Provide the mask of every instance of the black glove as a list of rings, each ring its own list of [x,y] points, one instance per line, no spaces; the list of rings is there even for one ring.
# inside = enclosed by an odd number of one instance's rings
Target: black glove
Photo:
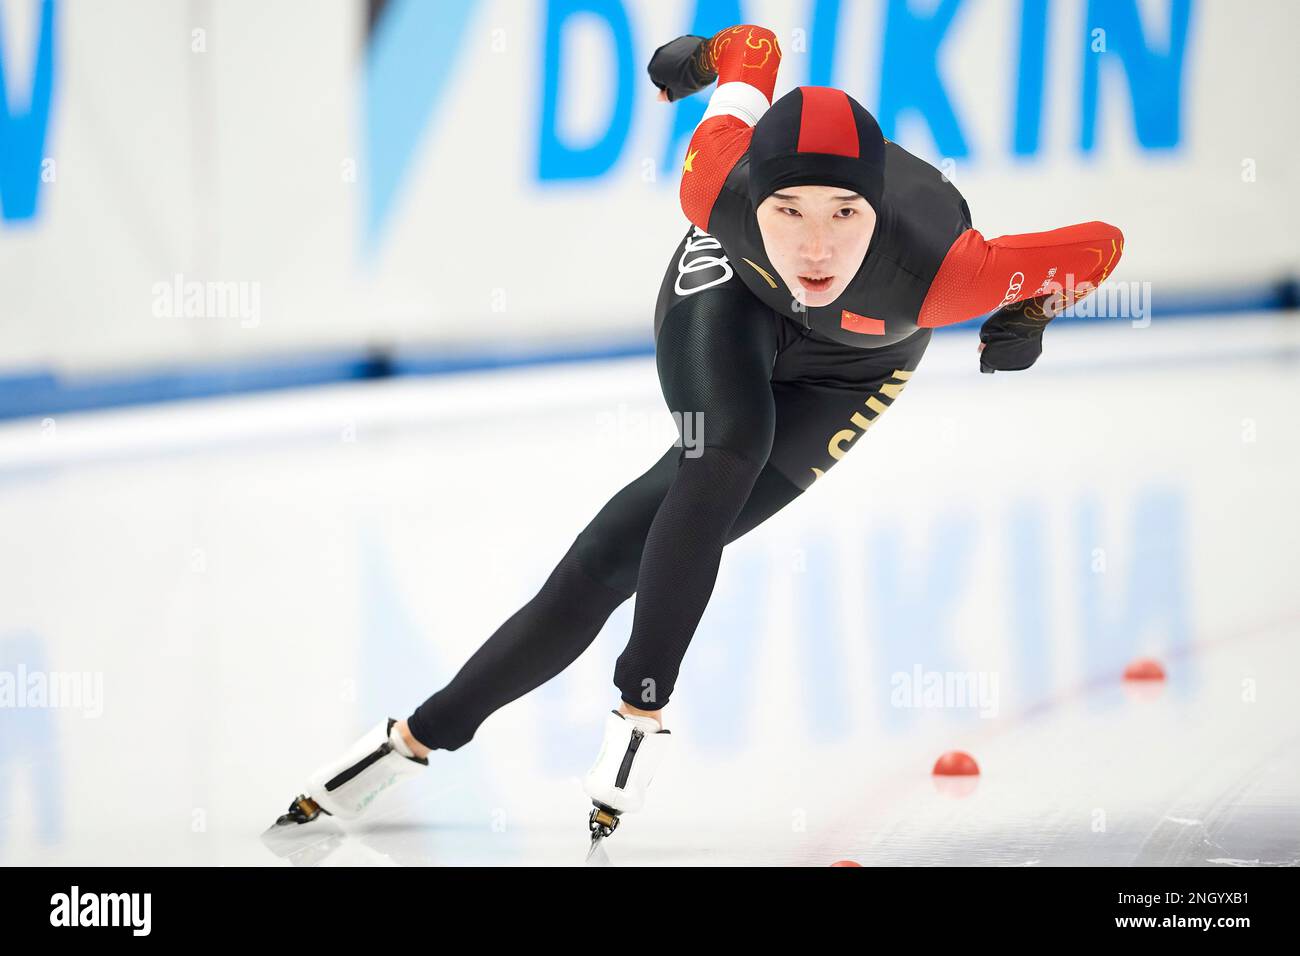
[[[677,101],[706,87],[716,80],[717,74],[706,66],[707,45],[709,38],[686,34],[656,49],[647,67],[650,78],[659,89],[667,91],[669,101]]]
[[[1046,296],[1014,303],[999,310],[987,319],[980,330],[980,339],[984,346],[980,353],[980,372],[1015,371],[1027,369],[1035,363],[1042,351],[1042,333],[1050,319],[1044,312],[1043,305]]]

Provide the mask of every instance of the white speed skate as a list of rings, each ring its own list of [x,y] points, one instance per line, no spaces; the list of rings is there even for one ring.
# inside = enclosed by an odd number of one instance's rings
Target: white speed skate
[[[338,759],[317,769],[310,777],[305,792],[299,795],[276,821],[277,825],[305,824],[314,820],[322,813],[347,820],[358,818],[379,795],[428,766],[428,759],[415,757],[396,729],[397,721],[390,718],[374,727]]]
[[[654,718],[623,714],[612,710],[606,719],[602,746],[594,764],[584,778],[584,788],[594,805],[589,817],[591,839],[588,860],[592,859],[601,843],[617,827],[621,813],[640,810],[645,803],[645,792],[665,754],[671,737],[669,730],[661,730]]]

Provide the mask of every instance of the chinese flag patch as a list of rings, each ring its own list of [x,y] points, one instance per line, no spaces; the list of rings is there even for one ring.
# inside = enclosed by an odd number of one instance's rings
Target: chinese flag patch
[[[883,320],[863,316],[847,310],[842,310],[842,316],[841,325],[843,329],[853,332],[864,334],[885,335],[885,324]]]

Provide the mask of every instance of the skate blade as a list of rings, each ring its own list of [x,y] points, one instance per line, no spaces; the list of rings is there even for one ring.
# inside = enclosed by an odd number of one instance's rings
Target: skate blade
[[[604,839],[601,837],[593,837],[592,841],[585,860],[586,865],[593,866],[610,866],[611,862],[604,846]]]
[[[278,858],[288,860],[295,866],[317,866],[341,847],[346,839],[346,833],[332,820],[320,818],[308,826],[273,824],[260,835],[260,840],[267,849]]]
[[[593,807],[589,814],[588,821],[591,843],[585,861],[590,865],[609,865],[609,859],[603,848],[603,842],[615,831],[620,821],[618,812],[600,803],[593,801]]]

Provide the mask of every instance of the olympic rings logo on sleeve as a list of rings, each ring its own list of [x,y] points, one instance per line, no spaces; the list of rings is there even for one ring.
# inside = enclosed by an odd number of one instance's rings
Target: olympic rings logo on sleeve
[[[1022,288],[1025,278],[1023,272],[1017,271],[1011,277],[1009,286],[1003,298],[999,304],[1000,307],[1015,300]]]
[[[721,244],[715,237],[703,232],[696,225],[687,241],[678,263],[678,274],[673,288],[677,294],[683,296],[695,293],[726,282],[735,274],[727,256],[698,255],[688,261],[688,257],[701,250],[721,250]],[[682,287],[684,277],[691,274],[720,267],[721,274],[711,280],[686,288]]]

